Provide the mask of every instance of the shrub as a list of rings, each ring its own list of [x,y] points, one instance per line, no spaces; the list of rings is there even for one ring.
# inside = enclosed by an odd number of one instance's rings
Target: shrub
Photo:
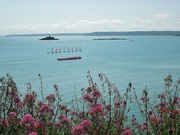
[[[63,102],[62,97],[56,84],[54,85],[55,93],[49,94],[44,98],[42,86],[42,78],[40,74],[39,75],[42,100],[37,102],[38,95],[35,92],[31,90],[31,84],[27,82],[27,92],[23,97],[18,90],[16,84],[10,74],[0,78],[0,134],[5,135],[15,135],[13,134],[22,135],[104,135],[130,135],[143,134],[152,135],[156,134],[165,135],[180,134],[180,105],[179,88],[180,80],[173,84],[172,76],[170,74],[164,79],[165,83],[165,90],[156,97],[154,101],[150,101],[147,88],[142,92],[143,96],[140,98],[137,97],[135,89],[132,90],[132,83],[129,83],[124,94],[120,94],[116,86],[108,80],[108,79],[102,72],[99,75],[102,85],[101,89],[98,88],[97,84],[93,82],[92,76],[91,76],[89,71],[87,77],[89,82],[89,86],[82,90],[82,97],[80,98],[75,97],[70,103],[66,102]],[[133,100],[138,107],[144,121],[141,124],[134,113],[131,119],[128,114],[132,105],[130,105]],[[135,94],[132,96],[132,92]]]

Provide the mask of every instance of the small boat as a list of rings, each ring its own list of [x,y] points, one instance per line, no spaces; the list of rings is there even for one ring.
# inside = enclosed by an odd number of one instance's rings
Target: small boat
[[[60,61],[69,60],[75,60],[83,58],[80,56],[73,56],[71,57],[62,58],[58,58],[56,59]]]
[[[61,48],[59,48],[59,53],[61,53]]]
[[[55,53],[58,53],[58,48],[56,48]]]

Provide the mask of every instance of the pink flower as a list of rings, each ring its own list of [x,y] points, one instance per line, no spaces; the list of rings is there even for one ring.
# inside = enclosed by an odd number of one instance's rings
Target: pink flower
[[[101,96],[101,94],[99,90],[94,90],[92,93],[93,96],[97,98]]]
[[[39,135],[35,132],[31,132],[29,133],[27,134],[29,135]]]
[[[51,95],[46,96],[46,100],[49,102],[54,102],[55,100],[55,95],[53,94],[49,94]]]
[[[89,87],[85,90],[89,93],[93,92],[92,91],[92,87]]]
[[[91,103],[93,101],[93,97],[92,97],[88,94],[84,94],[83,97],[83,99]]]
[[[17,116],[16,112],[9,112],[9,117],[12,119],[16,119],[17,117]]]
[[[159,123],[163,123],[165,121],[164,118],[157,118],[157,120]]]
[[[20,98],[17,96],[16,95],[13,99],[15,103],[19,103],[20,102]]]
[[[58,129],[62,128],[61,127],[60,123],[54,123],[54,128]]]
[[[24,98],[24,102],[35,102],[36,98],[35,94],[29,94],[27,93]]]
[[[163,92],[160,96],[161,98],[165,98],[165,94]]]
[[[109,111],[111,110],[111,105],[109,104],[105,106],[106,110]]]
[[[152,115],[152,111],[150,109],[148,112],[149,115]]]
[[[72,130],[72,134],[75,135],[84,135],[84,130],[82,126],[76,125],[78,126],[75,126]]]
[[[95,104],[97,105],[93,105],[95,106],[89,111],[90,115],[95,117],[100,116],[102,116],[104,113],[104,111],[101,104]]]
[[[144,130],[148,128],[146,123],[143,123],[141,127],[142,130]]]
[[[15,106],[18,108],[23,108],[24,106],[22,102],[20,102]]]
[[[44,105],[44,102],[42,101],[38,101],[38,104],[40,107]]]
[[[155,116],[151,116],[150,119],[152,122],[156,122],[157,121],[157,117]]]
[[[84,129],[85,130],[89,129],[91,124],[89,120],[84,120],[85,121],[81,122],[80,126],[81,125]]]
[[[133,116],[132,118],[132,122],[136,121],[136,117]]]
[[[168,109],[164,107],[160,109],[160,112],[167,113],[168,111]]]
[[[122,102],[118,101],[116,102],[115,103],[115,107],[119,108],[121,104],[121,103]]]
[[[9,124],[7,118],[3,119],[0,119],[0,125],[4,125],[5,127],[9,127]]]
[[[53,113],[53,109],[48,106],[49,105],[44,104],[40,109],[40,112],[44,114],[45,112],[45,114],[52,113]]]
[[[31,116],[33,115],[27,114],[22,117],[24,118],[21,118],[20,125],[23,125],[28,127],[35,128],[37,127],[37,125],[34,118]]]
[[[63,116],[62,116],[61,120],[62,124],[70,125],[70,122],[68,118]]]
[[[65,110],[66,108],[66,106],[64,105],[60,105],[61,110]]]
[[[180,114],[180,110],[173,110],[172,115],[176,115]]]
[[[128,129],[124,131],[123,134],[124,135],[131,135],[132,133],[133,132],[129,129]]]
[[[38,122],[37,123],[37,128],[45,130],[46,126],[44,125],[46,124],[40,121]]]
[[[159,105],[159,106],[164,107],[165,105],[165,103],[164,102],[160,102]]]

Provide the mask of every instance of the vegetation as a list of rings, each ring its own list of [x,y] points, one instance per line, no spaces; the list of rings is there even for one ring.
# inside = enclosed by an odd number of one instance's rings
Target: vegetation
[[[38,96],[35,92],[31,90],[31,84],[27,82],[27,92],[23,97],[19,92],[15,82],[14,82],[12,77],[8,74],[4,77],[0,77],[0,134],[5,135],[82,135],[175,135],[180,134],[180,103],[179,90],[180,80],[173,83],[172,76],[168,75],[164,80],[165,84],[165,90],[157,96],[155,96],[153,101],[150,101],[147,88],[142,92],[142,97],[137,97],[135,88],[132,88],[132,83],[129,83],[124,94],[120,93],[115,85],[109,81],[107,77],[102,73],[98,74],[102,82],[102,86],[100,90],[95,82],[94,83],[89,71],[87,76],[90,85],[86,88],[81,90],[82,92],[82,97],[80,98],[75,97],[69,104],[63,101],[57,85],[54,85],[55,92],[44,97],[43,92],[41,75],[39,75],[41,89],[40,93],[41,101],[37,101]],[[130,108],[132,101],[136,101],[134,103],[141,113],[143,121],[141,124],[134,113],[130,118],[128,114],[131,110]]]

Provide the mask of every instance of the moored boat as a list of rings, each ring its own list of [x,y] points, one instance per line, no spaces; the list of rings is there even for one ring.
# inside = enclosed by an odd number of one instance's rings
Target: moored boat
[[[75,60],[83,58],[80,56],[73,56],[71,57],[62,58],[58,58],[56,59],[60,61],[69,60]]]

